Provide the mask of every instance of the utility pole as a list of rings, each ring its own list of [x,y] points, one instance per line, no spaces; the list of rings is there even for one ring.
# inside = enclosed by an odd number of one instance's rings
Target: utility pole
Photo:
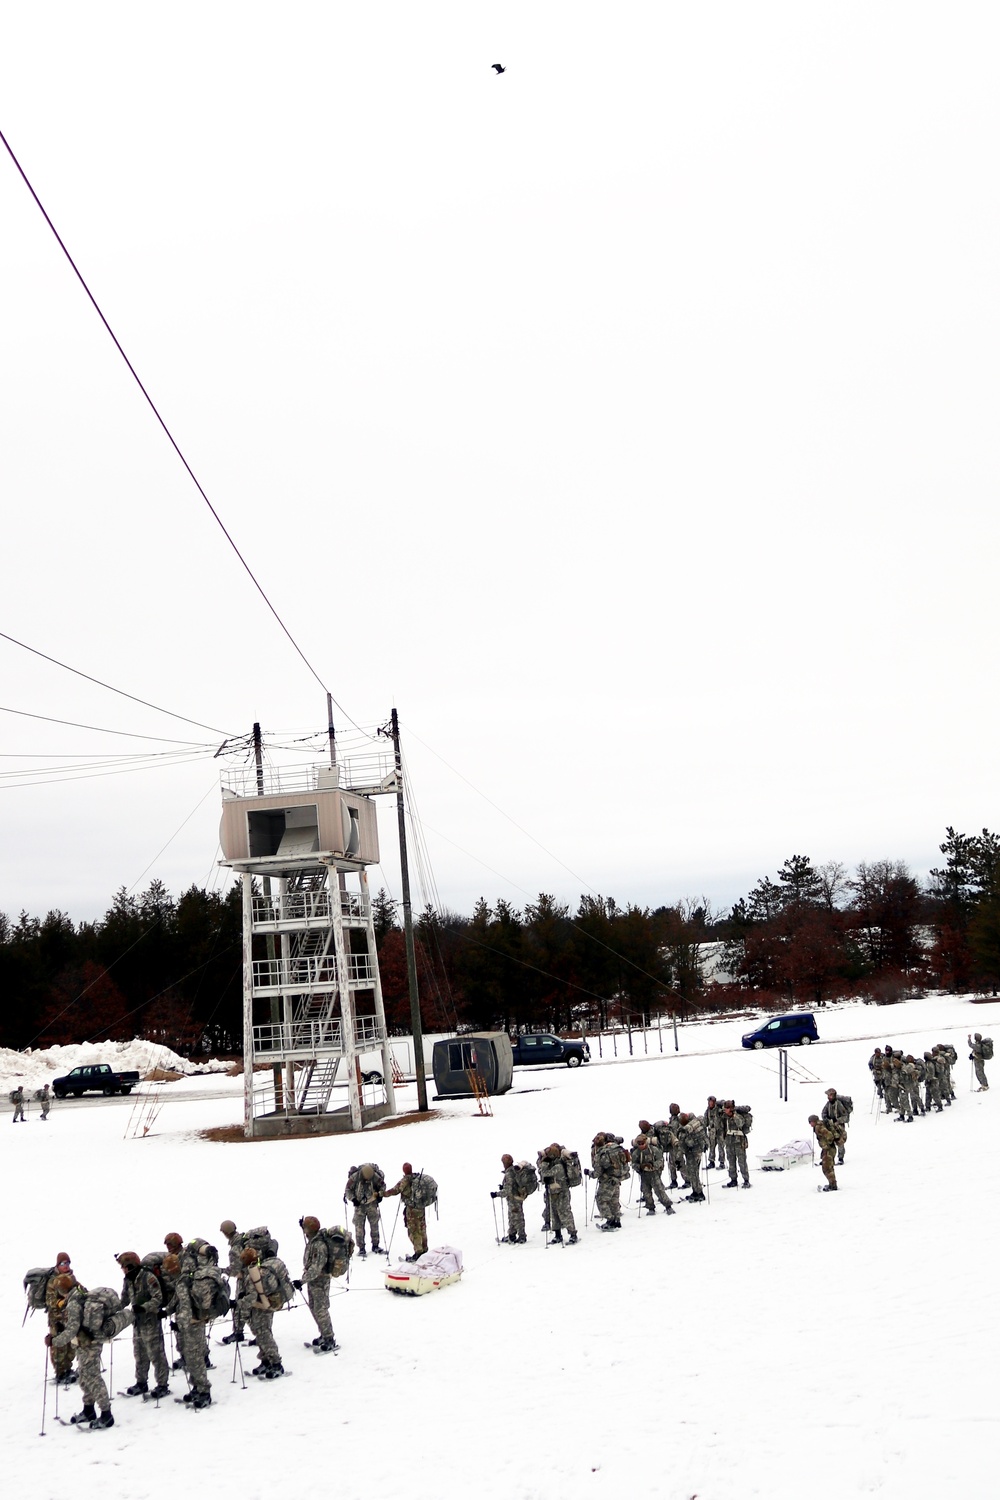
[[[259,722],[253,724],[253,744],[255,761],[257,793],[259,797],[264,795],[264,783],[261,728]],[[274,1065],[273,1073],[276,1112],[283,1108],[283,1086],[282,1071],[280,1065]],[[280,1001],[277,995],[273,994],[270,1000],[270,1018],[272,1025],[280,1025],[282,1019]],[[272,933],[265,938],[268,961],[274,963],[276,956],[275,941]],[[265,875],[262,880],[263,896],[270,899],[271,891],[271,879]]]
[[[336,753],[335,730],[333,716],[333,702],[331,692],[326,694],[327,705],[328,727],[328,737],[330,764],[331,768],[336,766]]]
[[[414,1060],[418,1097],[418,1110],[425,1112],[428,1106],[424,1065],[423,1039],[419,1000],[409,881],[405,825],[405,812],[399,730],[397,710],[394,706],[391,712],[391,735],[393,743],[397,791],[397,806],[404,929],[408,976],[411,1024],[414,1046]]]

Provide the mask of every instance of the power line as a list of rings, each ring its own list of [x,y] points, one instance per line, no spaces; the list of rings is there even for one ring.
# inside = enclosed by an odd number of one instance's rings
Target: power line
[[[544,845],[460,771],[451,764],[420,737],[407,721],[406,727],[408,735],[415,739],[453,773],[466,783],[472,790],[506,819],[526,837],[590,891],[592,895],[598,895],[597,891],[582,877]]]
[[[15,709],[10,707],[0,706],[0,711],[45,722],[49,722],[96,732],[137,739],[149,740],[157,742],[195,747],[197,742],[125,731],[87,724]],[[213,729],[212,733],[223,733]]]
[[[153,414],[207,507],[260,596],[297,654],[324,692],[329,690],[293,636],[246,560],[206,493],[100,307],[4,134],[0,130],[0,138],[17,170],[59,245],[88,298],[140,390]],[[331,700],[353,724],[353,719],[331,693]]]
[[[21,648],[69,672],[110,691],[163,714],[208,730],[214,734],[226,735],[228,732],[179,714],[117,688],[63,662],[1,631],[0,637]]]

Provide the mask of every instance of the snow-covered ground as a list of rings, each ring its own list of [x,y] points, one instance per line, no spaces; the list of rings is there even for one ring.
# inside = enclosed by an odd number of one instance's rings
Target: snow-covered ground
[[[4,1135],[0,1292],[6,1371],[1,1427],[5,1493],[86,1500],[216,1494],[259,1500],[307,1487],[353,1496],[501,1500],[657,1495],[672,1500],[794,1500],[857,1496],[981,1500],[995,1495],[998,1205],[992,1149],[1000,1091],[971,1093],[966,1032],[1000,1033],[1000,1006],[934,997],[887,1008],[845,1007],[819,1017],[823,1043],[792,1053],[791,1099],[779,1100],[776,1055],[738,1049],[747,1020],[682,1028],[681,1048],[567,1070],[517,1071],[515,1088],[481,1119],[470,1100],[440,1104],[435,1120],[345,1138],[254,1144],[205,1142],[198,1130],[239,1120],[238,1091],[191,1099],[199,1079],[165,1086],[163,1107],[146,1139],[125,1138],[128,1101],[79,1102]],[[276,1316],[275,1329],[291,1379],[241,1389],[227,1348],[217,1347],[212,1407],[202,1413],[117,1399],[112,1431],[80,1434],[52,1422],[55,1390],[48,1386],[47,1437],[42,1437],[43,1315],[21,1327],[23,1271],[68,1249],[85,1284],[118,1284],[114,1252],[156,1248],[169,1230],[216,1239],[220,1219],[270,1224],[295,1275],[300,1263],[300,1215],[340,1222],[347,1168],[371,1156],[394,1178],[405,1157],[439,1180],[440,1222],[431,1218],[430,1243],[460,1246],[467,1266],[461,1284],[420,1299],[395,1298],[382,1288],[383,1260],[358,1261],[332,1304],[341,1354],[317,1359],[302,1346],[315,1330],[303,1306]],[[709,1172],[710,1202],[647,1219],[632,1207],[616,1235],[584,1227],[584,1190],[573,1193],[581,1244],[544,1250],[540,1194],[528,1201],[529,1244],[516,1249],[495,1244],[491,1197],[504,1149],[528,1158],[554,1138],[588,1156],[596,1129],[632,1136],[640,1116],[658,1118],[672,1101],[699,1110],[710,1092],[753,1104],[751,1157],[804,1134],[830,1083],[855,1097],[856,1109],[839,1194],[820,1194],[821,1172],[807,1163],[783,1173],[752,1173],[752,1193],[720,1191],[723,1174]],[[956,1107],[901,1127],[872,1113],[867,1059],[875,1042],[892,1041],[910,1051],[948,1037],[959,1050]],[[114,1388],[131,1383],[130,1334],[114,1345]],[[79,1408],[77,1391],[59,1393],[61,1416]],[[414,1108],[413,1085],[400,1098]]]
[[[150,1041],[138,1039],[130,1042],[105,1042],[59,1045],[21,1052],[0,1047],[0,1092],[5,1094],[21,1085],[28,1091],[38,1088],[78,1066],[107,1063],[115,1071],[138,1071],[143,1075],[152,1068],[187,1074],[227,1071],[232,1064],[216,1060],[193,1062],[181,1057],[169,1048]]]

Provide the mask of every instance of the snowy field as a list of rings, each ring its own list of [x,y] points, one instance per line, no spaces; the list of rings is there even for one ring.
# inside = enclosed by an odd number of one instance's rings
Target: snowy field
[[[1000,1034],[1000,1005],[935,998],[884,1008],[849,1006],[819,1016],[822,1043],[793,1051],[789,1102],[779,1100],[776,1055],[739,1050],[746,1020],[683,1027],[680,1050],[516,1075],[515,1089],[481,1119],[467,1100],[438,1105],[438,1119],[349,1138],[255,1144],[204,1142],[196,1132],[240,1119],[239,1081],[198,1079],[165,1086],[163,1107],[146,1139],[123,1139],[132,1101],[95,1099],[56,1107],[41,1130],[37,1111],[4,1138],[4,1213],[0,1244],[0,1313],[4,1334],[3,1471],[7,1495],[141,1500],[198,1493],[260,1500],[307,1487],[348,1497],[480,1497],[485,1500],[663,1496],[671,1500],[774,1500],[861,1496],[979,1500],[997,1494],[997,1251],[998,1203],[992,1145],[1000,1092],[971,1093],[965,1033]],[[67,1249],[84,1283],[119,1285],[115,1252],[159,1248],[167,1231],[217,1240],[220,1220],[269,1224],[294,1275],[301,1266],[300,1215],[343,1222],[342,1193],[349,1165],[375,1158],[393,1182],[404,1158],[434,1174],[441,1188],[440,1222],[429,1219],[429,1243],[460,1246],[467,1268],[461,1284],[418,1300],[393,1297],[382,1288],[383,1258],[358,1263],[331,1307],[341,1354],[318,1359],[302,1346],[316,1331],[304,1306],[277,1315],[274,1328],[291,1379],[240,1388],[228,1348],[217,1347],[211,1409],[115,1400],[113,1430],[81,1434],[53,1422],[55,1388],[48,1386],[47,1436],[41,1438],[44,1315],[21,1327],[23,1271]],[[709,1092],[752,1104],[751,1157],[804,1134],[831,1083],[856,1100],[840,1193],[821,1195],[818,1166],[750,1176],[754,1191],[720,1192],[724,1174],[709,1172],[710,1202],[647,1219],[632,1205],[620,1234],[584,1229],[584,1190],[573,1192],[580,1245],[544,1250],[539,1194],[527,1203],[529,1244],[515,1249],[495,1243],[491,1200],[504,1150],[528,1158],[556,1138],[587,1161],[598,1128],[632,1137],[639,1117],[659,1118],[671,1101],[700,1112]],[[957,1106],[901,1127],[872,1113],[868,1055],[885,1040],[914,1052],[940,1039],[955,1042]],[[132,1383],[130,1333],[114,1345],[113,1389]],[[80,1407],[77,1390],[59,1392],[62,1417]],[[402,1107],[416,1107],[412,1084],[401,1092]],[[386,1201],[388,1233],[398,1200]],[[408,1249],[398,1227],[393,1250]]]

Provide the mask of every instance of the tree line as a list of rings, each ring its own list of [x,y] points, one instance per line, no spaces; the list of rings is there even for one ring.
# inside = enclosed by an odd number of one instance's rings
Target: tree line
[[[613,898],[586,894],[574,910],[545,893],[519,910],[503,899],[477,902],[470,916],[426,907],[413,924],[424,1029],[596,1030],[653,1023],[656,1018],[758,1008],[812,1007],[849,995],[885,1004],[928,988],[995,991],[1000,983],[1000,837],[988,830],[968,836],[947,828],[942,863],[923,884],[898,860],[863,862],[851,874],[838,862],[815,865],[808,856],[793,855],[724,914],[713,913],[705,900],[657,907],[619,906]],[[0,983],[9,1001],[0,1014],[0,1045],[16,1048],[86,1040],[149,1038],[186,1055],[238,1055],[242,1047],[241,904],[238,887],[222,895],[193,886],[176,899],[156,880],[141,895],[119,890],[103,919],[76,925],[59,910],[39,919],[22,912],[16,924],[0,913]],[[383,890],[374,897],[374,921],[387,1019],[393,1033],[409,1031],[409,1001],[404,939],[397,906]]]

